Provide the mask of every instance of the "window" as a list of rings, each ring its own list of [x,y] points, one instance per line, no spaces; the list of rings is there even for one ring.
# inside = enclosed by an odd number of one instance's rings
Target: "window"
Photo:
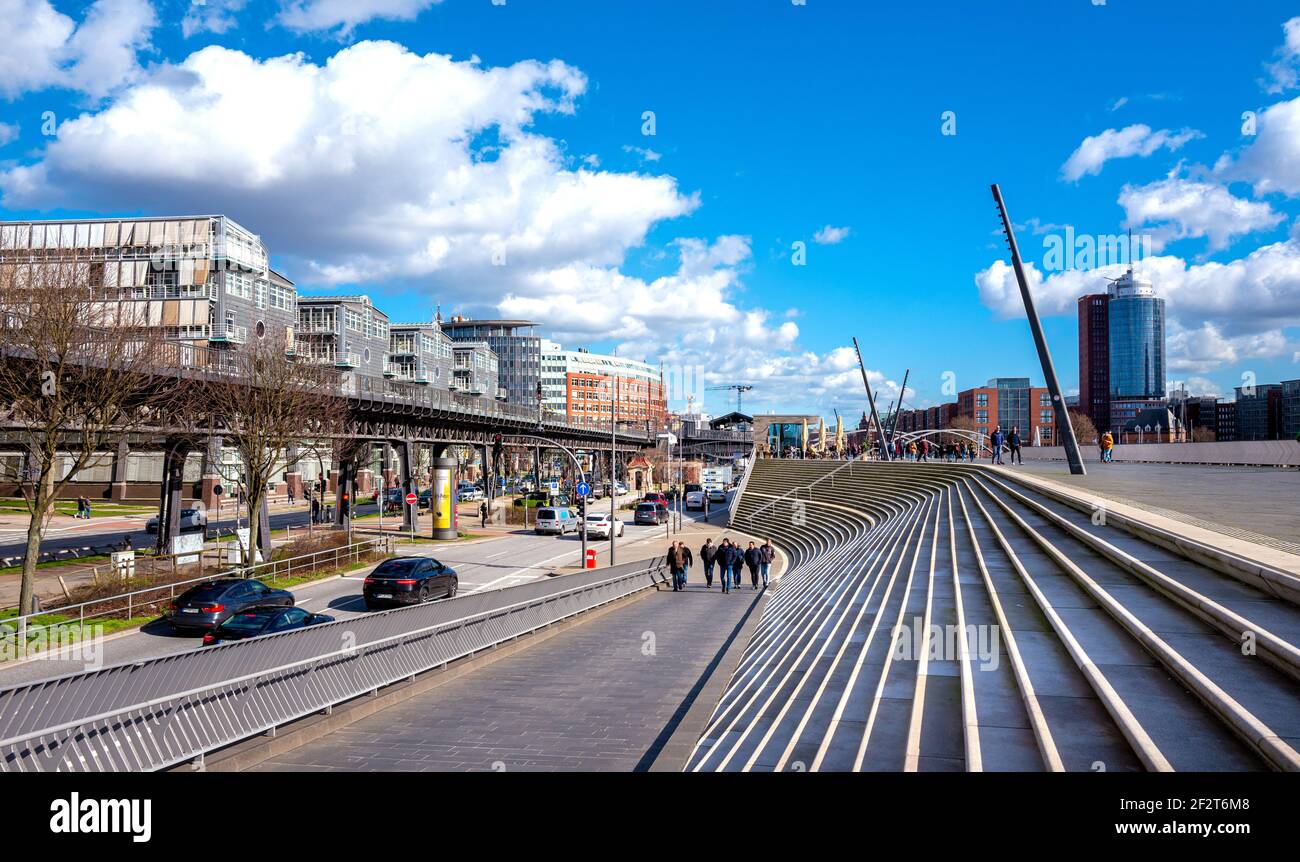
[[[978,392],[975,395],[975,402],[977,407],[988,407],[988,393]]]
[[[1047,409],[1040,410],[1040,424],[1050,424],[1053,422],[1054,412],[1051,408]]]
[[[975,420],[977,424],[986,424],[988,421],[988,410],[977,410],[975,414]]]

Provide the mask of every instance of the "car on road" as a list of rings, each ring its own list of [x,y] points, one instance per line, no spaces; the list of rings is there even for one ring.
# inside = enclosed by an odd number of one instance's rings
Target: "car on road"
[[[668,509],[665,504],[651,501],[643,501],[636,506],[634,517],[634,524],[661,525],[667,523],[669,516]]]
[[[685,497],[685,506],[687,510],[696,509],[704,510],[706,503],[706,492],[699,490],[688,490]]]
[[[194,632],[211,630],[239,612],[251,607],[262,606],[292,607],[295,603],[293,594],[285,590],[270,588],[258,580],[228,577],[204,581],[184,592],[169,604],[164,617],[177,632]]]
[[[647,492],[643,497],[643,502],[654,502],[662,504],[666,507],[668,504],[668,498],[664,493],[658,492]]]
[[[373,610],[381,608],[422,603],[435,598],[453,598],[458,590],[458,577],[456,571],[431,557],[417,556],[402,556],[383,561],[363,581],[363,598],[367,609]]]
[[[703,490],[703,486],[698,483],[686,483],[685,487],[685,491],[688,495],[690,492],[701,491]]]
[[[484,495],[483,491],[472,483],[462,482],[457,489],[457,496],[460,501],[476,501],[484,499]]]
[[[726,501],[726,491],[720,487],[713,487],[708,492],[708,499],[710,503],[716,502],[725,503]]]
[[[536,510],[535,533],[540,534],[552,534],[561,536],[568,532],[576,532],[579,528],[579,520],[575,514],[567,508],[559,507],[543,507]]]
[[[614,537],[621,537],[624,532],[624,521],[614,518],[608,513],[588,513],[584,520],[584,527],[586,534],[589,538],[609,538],[612,526]]]
[[[316,614],[299,607],[286,608],[278,605],[266,605],[247,608],[236,613],[214,628],[203,636],[203,645],[208,646],[226,642],[251,638],[334,621],[334,617],[324,614]]]
[[[207,524],[206,514],[203,510],[195,508],[183,508],[180,514],[180,526],[181,530],[205,528]],[[159,528],[160,516],[154,516],[147,521],[145,527],[146,533],[156,534]]]

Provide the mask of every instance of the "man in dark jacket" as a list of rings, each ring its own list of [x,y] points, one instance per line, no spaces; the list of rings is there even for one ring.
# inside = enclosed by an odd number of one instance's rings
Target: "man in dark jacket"
[[[1021,454],[1021,441],[1018,426],[1013,426],[1012,430],[1007,440],[1011,463],[1014,464],[1018,461],[1023,465],[1023,458]]]
[[[730,550],[731,548],[730,539],[723,539],[720,544],[716,555],[716,559],[719,569],[721,580],[722,592],[727,593],[731,591]]]
[[[713,578],[714,563],[718,553],[718,547],[713,544],[711,538],[707,538],[700,550],[701,558],[704,568],[704,572],[706,580],[706,588],[711,589]]]
[[[763,583],[764,588],[767,588],[769,583],[770,567],[775,559],[775,548],[770,538],[759,549],[759,568]]]
[[[689,572],[690,568],[693,564],[693,554],[685,542],[678,541],[678,547],[683,559],[682,571],[680,581],[682,590],[685,590],[688,582]]]
[[[674,541],[670,546],[667,552],[666,558],[672,579],[672,585],[673,591],[680,591],[681,587],[682,573],[684,565],[684,556],[680,546],[680,542]]]
[[[743,565],[744,556],[743,551],[737,542],[731,542],[729,546],[728,555],[728,565],[732,578],[732,583],[733,589],[738,589],[740,585],[741,575],[741,569]]]
[[[752,587],[753,591],[758,589],[758,570],[760,562],[760,554],[754,542],[751,541],[744,553],[744,563],[748,567],[750,574]]]

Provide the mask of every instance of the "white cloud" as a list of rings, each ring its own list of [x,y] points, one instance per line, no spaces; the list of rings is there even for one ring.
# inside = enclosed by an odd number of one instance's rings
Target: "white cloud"
[[[1191,395],[1222,396],[1222,388],[1215,382],[1203,376],[1192,375],[1183,380],[1172,380],[1167,384],[1169,392],[1182,388],[1179,384],[1183,385]]]
[[[651,149],[638,147],[629,145],[623,145],[622,151],[638,155],[643,162],[657,162],[661,160],[662,154]]]
[[[191,2],[182,22],[182,34],[187,39],[198,33],[209,32],[216,34],[223,34],[235,28],[238,24],[237,15],[247,4],[247,0],[204,0],[204,2]]]
[[[1225,155],[1216,166],[1216,172],[1229,179],[1241,179],[1253,183],[1256,197],[1271,193],[1281,193],[1292,197],[1300,196],[1300,97],[1268,107],[1258,118],[1257,133],[1253,141],[1241,154],[1235,163]]]
[[[1269,80],[1265,82],[1265,88],[1270,93],[1279,93],[1296,87],[1300,82],[1300,15],[1290,19],[1283,24],[1284,44],[1277,52],[1279,57],[1275,62],[1267,65]]]
[[[315,32],[334,31],[341,37],[346,37],[358,26],[373,20],[411,21],[424,11],[443,0],[283,0],[281,10],[276,19],[282,25],[297,32]]]
[[[20,127],[16,124],[9,124],[0,122],[0,147],[4,146],[18,138],[20,131]]]
[[[12,100],[25,92],[57,87],[77,90],[96,98],[102,97],[140,76],[138,53],[150,47],[149,36],[158,21],[149,0],[97,0],[89,6],[80,24],[55,10],[48,0],[0,0],[0,18],[9,30],[0,43],[0,94]]]
[[[814,234],[814,242],[824,245],[832,245],[840,243],[850,235],[850,227],[838,227],[827,224]]]
[[[1152,226],[1157,250],[1169,241],[1205,237],[1209,238],[1211,251],[1225,248],[1234,238],[1275,227],[1286,218],[1267,203],[1250,201],[1235,197],[1222,185],[1171,177],[1142,186],[1125,185],[1120,192],[1119,201],[1126,213],[1125,226],[1135,228]]]
[[[1186,129],[1176,132],[1165,129],[1154,131],[1146,124],[1134,124],[1119,130],[1110,128],[1097,135],[1086,137],[1061,168],[1062,178],[1067,181],[1076,181],[1085,175],[1098,175],[1108,160],[1137,156],[1146,157],[1163,148],[1176,151],[1189,141],[1204,136],[1199,131]]]
[[[1126,97],[1120,97],[1112,102],[1108,107],[1108,111],[1114,112],[1129,103],[1130,99]]]
[[[1154,256],[1141,261],[1140,272],[1167,301],[1169,368],[1202,372],[1246,358],[1280,355],[1289,348],[1283,330],[1300,324],[1300,242],[1290,240],[1264,246],[1237,260],[1221,263],[1213,261],[1191,265],[1176,256]],[[1119,265],[1092,270],[1068,270],[1051,274],[1045,280],[1033,263],[1026,263],[1026,272],[1040,315],[1075,315],[1077,297],[1106,290],[1107,278],[1117,277],[1127,266]],[[1000,259],[974,276],[983,302],[1003,318],[1023,317],[1023,308],[1012,268]]]

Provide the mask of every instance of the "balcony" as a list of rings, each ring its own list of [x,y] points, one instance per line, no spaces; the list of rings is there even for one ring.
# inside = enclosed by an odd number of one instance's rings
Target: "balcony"
[[[208,340],[213,343],[236,344],[247,344],[248,329],[244,326],[214,324]]]
[[[340,352],[336,357],[333,365],[337,368],[350,368],[354,369],[360,366],[360,356],[354,352]]]
[[[416,372],[413,378],[413,382],[417,384],[426,385],[431,382],[429,374],[425,371],[421,370]]]

